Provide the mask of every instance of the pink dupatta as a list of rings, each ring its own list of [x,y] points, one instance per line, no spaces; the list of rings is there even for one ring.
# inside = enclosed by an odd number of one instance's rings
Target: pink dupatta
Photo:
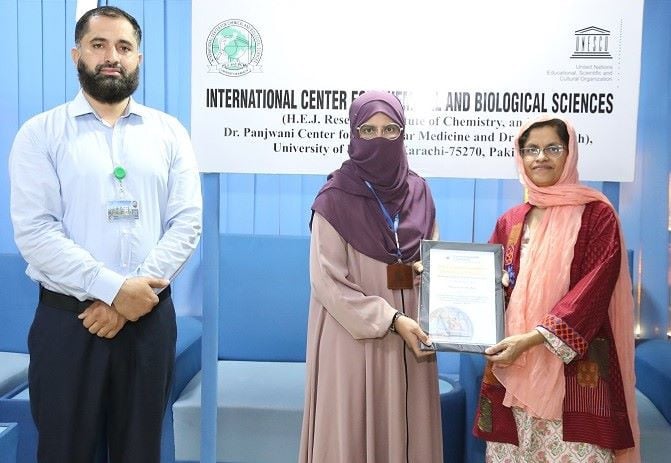
[[[545,115],[529,121],[520,130],[520,135],[532,124],[552,119],[560,119],[566,124],[569,134],[569,151],[563,171],[557,183],[549,187],[537,187],[525,173],[522,158],[519,154],[519,134],[515,141],[516,160],[521,182],[528,190],[529,203],[546,210],[539,226],[531,240],[525,261],[521,262],[519,275],[506,312],[506,335],[521,334],[534,329],[542,319],[569,290],[571,262],[585,204],[595,201],[610,202],[601,192],[580,184],[577,171],[578,147],[575,131],[571,124],[563,118],[551,115]],[[562,361],[543,345],[528,350],[508,367],[494,366],[492,371],[507,390],[503,405],[521,407],[533,416],[545,419],[561,419],[565,391],[564,366]],[[632,288],[625,244],[620,230],[621,259],[620,272],[609,305],[609,313],[622,376],[628,414],[636,447],[616,452],[616,463],[640,463],[639,446],[639,430],[635,397],[634,352],[634,326]]]

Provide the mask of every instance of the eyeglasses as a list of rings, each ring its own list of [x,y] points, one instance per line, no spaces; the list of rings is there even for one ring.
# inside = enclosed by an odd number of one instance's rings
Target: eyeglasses
[[[546,156],[555,158],[561,156],[565,149],[565,147],[561,145],[550,145],[544,148],[532,147],[526,147],[520,149],[521,156],[526,158],[533,157],[538,157],[542,151]]]
[[[382,127],[378,127],[371,125],[362,125],[357,128],[357,130],[361,139],[369,140],[380,137],[390,140],[394,140],[400,137],[403,128],[396,124],[392,123]]]

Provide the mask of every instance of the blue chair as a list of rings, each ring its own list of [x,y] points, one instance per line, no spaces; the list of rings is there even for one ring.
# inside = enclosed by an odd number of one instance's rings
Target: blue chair
[[[459,380],[465,392],[465,409],[464,446],[464,463],[481,463],[485,461],[485,449],[486,445],[484,441],[473,436],[472,431],[476,411],[479,399],[480,389],[485,363],[484,357],[479,354],[462,353],[460,357],[460,369]]]
[[[465,421],[465,391],[457,380],[445,377],[441,377],[439,381],[443,448],[443,459],[444,463],[462,463],[464,456],[464,438],[463,440]]]
[[[644,341],[637,345],[635,353],[635,369],[637,381],[637,389],[647,396],[662,414],[667,421],[671,424],[671,397],[669,393],[671,390],[671,342],[661,339],[653,339]]]
[[[17,459],[18,432],[17,423],[0,423],[0,463],[16,463]]]
[[[0,386],[0,405],[0,422],[18,423],[12,432],[16,435],[17,443],[15,460],[21,463],[35,462],[37,433],[33,423],[28,402],[14,398],[27,387],[29,358],[27,344],[27,335],[33,318],[37,297],[37,285],[29,279],[25,273],[27,264],[18,253],[2,253],[0,257]]]

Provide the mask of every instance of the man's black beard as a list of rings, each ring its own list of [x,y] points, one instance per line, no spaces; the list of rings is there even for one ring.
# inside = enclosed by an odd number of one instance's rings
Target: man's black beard
[[[89,71],[82,60],[80,59],[77,65],[78,75],[81,86],[84,91],[94,99],[103,103],[111,104],[120,102],[132,95],[139,85],[139,65],[132,73],[127,73],[125,69],[120,67],[121,77],[116,77],[104,75],[99,73],[100,69],[110,65],[101,65],[97,66],[94,72]]]

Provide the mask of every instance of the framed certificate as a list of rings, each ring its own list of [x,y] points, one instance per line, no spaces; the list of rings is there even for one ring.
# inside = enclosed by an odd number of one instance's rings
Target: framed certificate
[[[429,334],[433,343],[430,347],[422,346],[423,349],[482,353],[487,348],[502,340],[504,336],[504,293],[501,280],[503,270],[502,261],[502,245],[460,243],[424,240],[421,244],[421,258],[424,270],[421,275],[421,284],[419,315],[419,323],[422,329]]]

